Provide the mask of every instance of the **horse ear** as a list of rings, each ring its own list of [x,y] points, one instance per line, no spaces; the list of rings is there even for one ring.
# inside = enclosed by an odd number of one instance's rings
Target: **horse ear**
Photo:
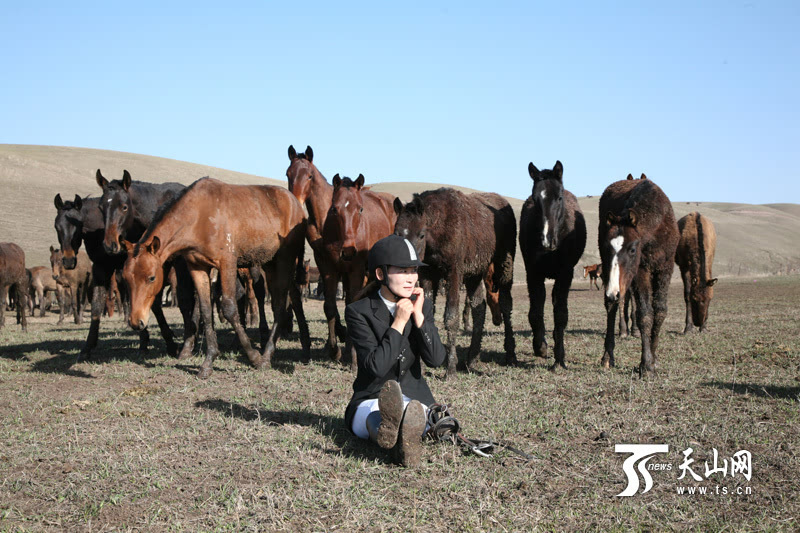
[[[528,167],[528,171],[531,178],[536,182],[538,181],[540,176],[539,171],[532,162],[530,162]]]
[[[563,173],[563,166],[559,159],[557,160],[553,168],[553,172],[555,176],[558,181],[562,181]]]
[[[715,285],[715,284],[718,280],[718,278],[714,278],[712,279],[707,281],[706,285],[710,287]]]
[[[155,238],[154,236],[152,241],[150,241],[150,245],[146,248],[151,254],[156,255],[156,254],[161,247],[161,239],[159,239],[157,235]]]
[[[617,222],[618,224],[618,217],[612,213],[610,211],[607,215],[606,220],[607,225],[611,226],[616,224]]]
[[[105,189],[108,185],[108,181],[101,173],[100,169],[98,169],[96,173],[96,181],[99,186],[103,189]]]
[[[76,193],[73,203],[76,209],[80,211],[82,208],[82,201],[81,197],[77,194]]]
[[[403,205],[402,201],[398,198],[396,197],[393,202],[393,207],[395,212],[398,216],[402,213],[403,209]]]
[[[633,210],[629,210],[628,215],[628,222],[629,220],[631,226],[635,227],[637,226],[638,218],[637,212]]]
[[[63,207],[63,202],[59,192],[54,198],[54,205],[59,212]]]
[[[359,190],[363,187],[365,180],[365,176],[364,178],[363,174],[359,174],[358,178],[356,179],[355,183],[357,190]]]
[[[125,239],[121,239],[121,242],[128,256],[132,256],[136,244]]]
[[[294,149],[293,145],[290,145],[288,149],[288,156],[290,160],[290,161],[295,159],[297,156],[296,150]]]
[[[333,178],[332,182],[334,187],[334,188],[338,188],[341,184],[342,181],[339,174],[337,173]]]
[[[632,180],[634,179],[632,175],[632,174],[629,173],[627,176],[626,180]]]
[[[642,180],[646,180],[647,178],[647,176],[643,173],[642,172],[640,179]]]
[[[131,184],[132,179],[130,173],[126,170],[123,171],[123,177],[122,184],[124,191],[128,191]]]
[[[55,250],[55,249],[51,244],[50,249],[51,255]]]
[[[305,153],[306,157],[309,162],[313,162],[313,151],[311,147],[309,146],[306,147]]]

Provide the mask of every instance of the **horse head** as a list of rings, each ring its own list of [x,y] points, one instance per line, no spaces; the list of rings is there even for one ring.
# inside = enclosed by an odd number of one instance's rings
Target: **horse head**
[[[54,204],[57,210],[57,214],[54,225],[57,233],[59,244],[61,247],[63,255],[62,263],[64,268],[70,270],[75,268],[77,264],[77,253],[82,243],[83,216],[82,212],[83,202],[81,198],[76,194],[74,200],[64,202],[59,193],[54,197]]]
[[[287,169],[286,174],[288,181],[288,188],[303,205],[311,193],[313,182],[315,178],[322,178],[318,171],[313,163],[313,151],[311,147],[307,146],[305,153],[297,153],[291,144],[288,150],[290,164]]]
[[[422,199],[419,194],[414,194],[412,201],[404,205],[397,197],[394,201],[394,209],[398,216],[395,225],[395,229],[394,233],[403,237],[409,241],[413,245],[420,260],[424,262],[428,235],[428,223],[425,214],[424,205]]]
[[[53,279],[57,281],[63,273],[64,265],[63,266],[64,260],[63,255],[60,249],[50,246],[50,259],[51,269],[53,273]]]
[[[358,178],[354,181],[347,177],[341,178],[337,173],[333,179],[334,191],[328,217],[332,217],[339,229],[339,237],[342,243],[340,258],[346,261],[354,260],[357,251],[357,245],[363,210],[363,196],[361,191],[365,180],[363,174],[359,174]]]
[[[603,234],[600,249],[602,264],[601,276],[606,290],[606,299],[624,301],[624,297],[638,270],[642,254],[640,243],[640,236],[637,228],[638,214],[633,210],[626,210],[620,215],[609,213],[605,222],[605,230]]]
[[[131,308],[129,319],[130,326],[135,330],[139,331],[145,329],[149,320],[151,307],[164,283],[163,262],[157,254],[161,246],[160,240],[156,235],[144,243],[134,244],[123,240],[122,244],[127,254],[127,258],[123,268],[123,277],[130,288]]]
[[[563,174],[563,167],[560,161],[557,161],[552,170],[546,169],[540,171],[533,164],[529,163],[528,171],[534,183],[532,190],[532,196],[534,203],[534,214],[535,228],[540,236],[541,245],[545,250],[552,251],[557,250],[559,243],[559,229],[564,221],[565,211],[563,195],[564,191],[562,178]]]
[[[132,180],[129,172],[124,170],[122,180],[114,180],[110,182],[104,177],[98,168],[96,175],[96,181],[103,191],[99,205],[104,217],[105,231],[104,235],[103,246],[106,252],[113,255],[123,253],[121,241],[134,222],[134,212],[132,200],[129,191]]]

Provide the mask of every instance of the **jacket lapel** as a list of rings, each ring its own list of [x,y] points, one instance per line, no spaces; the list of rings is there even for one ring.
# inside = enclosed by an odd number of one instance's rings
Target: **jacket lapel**
[[[380,320],[381,322],[386,324],[387,328],[390,327],[393,320],[392,316],[376,290],[370,297],[370,301],[373,312],[376,318]]]

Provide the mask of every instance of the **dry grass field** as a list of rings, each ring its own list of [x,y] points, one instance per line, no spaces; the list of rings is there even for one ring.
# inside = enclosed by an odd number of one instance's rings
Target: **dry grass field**
[[[137,337],[116,317],[101,324],[101,343],[92,362],[75,363],[88,326],[55,326],[56,314],[30,319],[27,335],[10,321],[0,334],[0,530],[9,531],[190,531],[267,530],[300,531],[384,531],[388,530],[541,531],[797,531],[800,512],[800,308],[800,279],[794,275],[772,278],[727,279],[718,283],[707,333],[682,336],[684,311],[680,283],[671,286],[669,315],[661,339],[658,376],[641,381],[633,370],[639,359],[639,339],[618,340],[617,369],[601,370],[603,315],[601,294],[577,282],[570,296],[570,324],[566,334],[568,372],[550,374],[547,361],[532,357],[524,285],[515,286],[514,320],[521,366],[501,367],[502,331],[490,324],[475,371],[445,382],[442,369],[429,370],[428,379],[435,397],[450,404],[466,435],[506,440],[534,456],[529,462],[505,451],[490,459],[463,454],[451,444],[426,444],[421,469],[412,472],[393,465],[382,451],[348,434],[342,420],[354,376],[343,366],[320,358],[325,334],[321,302],[307,301],[314,352],[310,364],[302,364],[296,336],[280,344],[272,368],[258,372],[247,365],[228,326],[219,328],[222,353],[209,380],[196,379],[199,357],[182,362],[168,357],[157,334],[149,354],[137,354]],[[667,444],[670,450],[649,463],[672,464],[669,471],[652,471],[653,487],[648,493],[616,498],[627,485],[616,443]],[[718,450],[720,465],[742,449],[752,453],[752,478],[704,473],[706,461],[713,468],[713,450]],[[704,479],[678,479],[684,450],[693,449],[691,468]],[[681,486],[708,493],[677,494]],[[552,309],[548,301],[546,324],[552,329]],[[178,328],[178,314],[170,310],[167,317]]]

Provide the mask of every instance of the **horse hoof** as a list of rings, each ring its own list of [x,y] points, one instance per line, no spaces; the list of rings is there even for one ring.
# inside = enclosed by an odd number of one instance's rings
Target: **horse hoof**
[[[205,367],[201,367],[197,375],[198,380],[199,379],[207,379],[211,375],[213,371],[211,368]]]
[[[329,345],[327,348],[327,352],[328,356],[332,361],[337,362],[341,362],[342,356],[341,350],[338,346],[334,347]]]
[[[556,362],[548,368],[549,371],[553,373],[559,373],[559,372],[567,370],[565,363],[561,362]]]
[[[505,365],[511,367],[517,367],[519,366],[519,362],[516,356],[507,356],[505,360]]]
[[[190,349],[182,349],[180,353],[178,355],[178,360],[184,360],[190,358],[192,355],[192,350]]]

